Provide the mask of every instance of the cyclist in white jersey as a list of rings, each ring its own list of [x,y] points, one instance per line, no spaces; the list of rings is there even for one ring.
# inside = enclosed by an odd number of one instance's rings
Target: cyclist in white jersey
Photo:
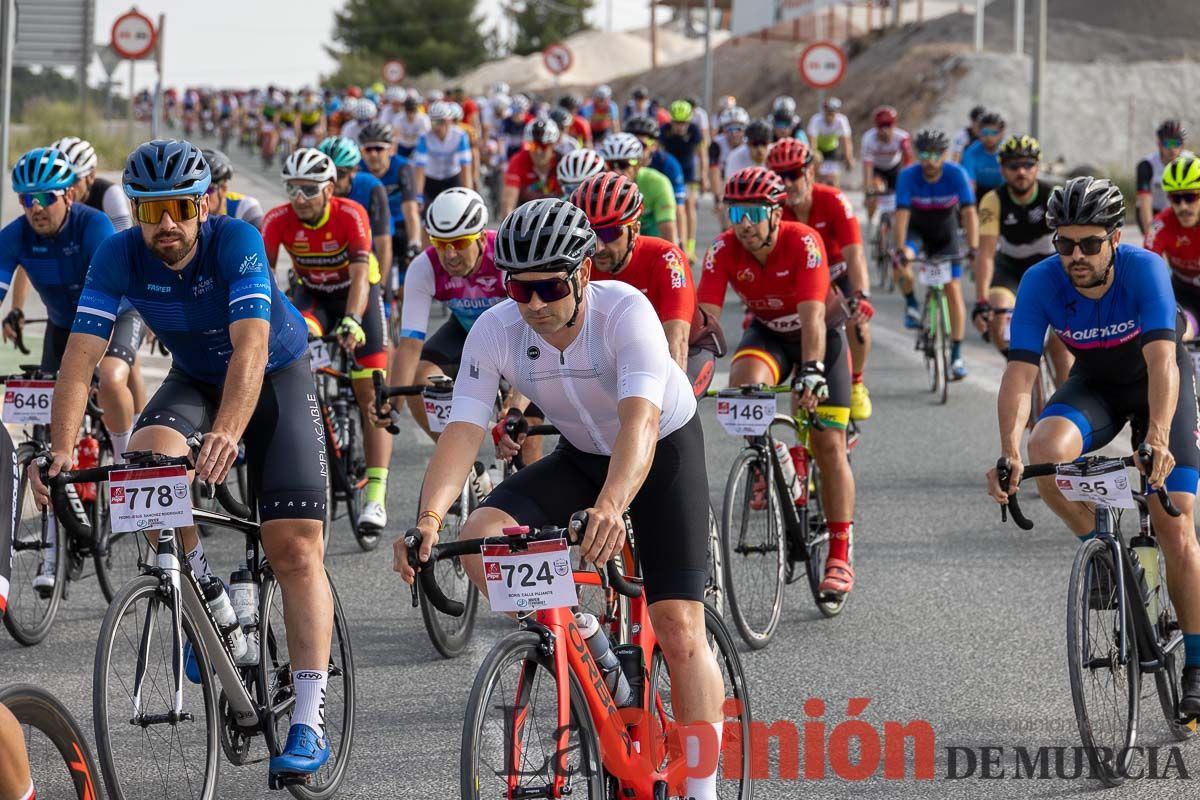
[[[597,238],[583,211],[560,199],[540,199],[522,205],[504,220],[496,235],[496,263],[505,273],[509,298],[480,315],[467,337],[449,423],[437,444],[423,482],[418,528],[422,531],[422,559],[437,541],[441,520],[458,497],[484,437],[501,376],[544,409],[563,436],[557,450],[499,484],[468,519],[459,536],[464,539],[495,535],[505,526],[564,524],[573,512],[586,509],[589,519],[581,550],[586,560],[601,564],[620,550],[626,534],[622,514],[628,507],[635,531],[651,618],[672,674],[672,709],[678,721],[711,725],[720,747],[722,679],[705,636],[702,598],[706,571],[707,503],[707,484],[701,424],[687,376],[671,358],[662,326],[650,302],[636,288],[617,281],[589,283]],[[716,800],[715,773],[688,779],[684,795],[697,800]],[[413,582],[402,538],[396,542],[394,569]],[[462,561],[477,586],[484,587],[480,558],[470,556]]]
[[[403,101],[403,112],[393,118],[391,123],[396,137],[398,154],[408,158],[414,153],[420,138],[431,130],[431,123],[428,117],[420,108],[420,100],[411,94]]]
[[[451,103],[437,100],[428,107],[432,129],[419,138],[413,161],[415,168],[414,176],[416,193],[428,205],[443,191],[454,186],[468,186],[472,156],[468,135],[464,130],[453,123],[454,110]]]
[[[910,134],[896,125],[898,115],[894,107],[882,106],[875,110],[873,117],[875,125],[863,135],[860,148],[860,154],[863,170],[863,185],[866,192],[865,203],[868,221],[873,219],[878,195],[883,194],[883,212],[890,213],[895,211],[895,188],[900,169],[913,161]]]
[[[1188,133],[1179,120],[1165,120],[1156,131],[1157,147],[1154,152],[1142,158],[1137,165],[1135,173],[1136,193],[1136,211],[1139,227],[1144,234],[1149,233],[1153,217],[1169,206],[1162,185],[1162,177],[1165,166],[1180,156],[1196,157],[1193,153],[1183,148]]]

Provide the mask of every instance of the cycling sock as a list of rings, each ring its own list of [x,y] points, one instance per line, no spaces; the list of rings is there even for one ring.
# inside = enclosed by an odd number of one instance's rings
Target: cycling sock
[[[911,308],[916,309],[918,305],[914,292],[909,292],[904,295],[907,308]]]
[[[687,253],[695,253],[696,238],[689,238],[687,241]]]
[[[1200,666],[1200,634],[1193,634],[1183,633],[1185,652],[1185,666]]]
[[[690,770],[698,768],[712,771],[702,777],[687,777],[684,796],[697,800],[716,800],[716,777],[721,746],[723,723],[692,723],[698,726],[706,724],[711,725],[715,736],[715,746],[708,753],[709,746],[702,747],[702,743],[707,744],[707,737],[684,734],[686,745],[686,763]]]
[[[108,433],[113,447],[114,464],[125,464],[123,455],[129,448],[129,444],[133,430],[131,429],[121,433],[114,432],[110,430]]]
[[[856,372],[852,374],[852,384],[863,384],[863,372]]]
[[[34,783],[33,785],[32,780],[26,792],[18,797],[18,800],[35,800],[35,796],[36,798]]]
[[[46,539],[47,547],[45,551],[41,567],[42,572],[49,574],[54,574],[57,561],[57,526],[55,516],[53,511],[47,511],[47,528]]]
[[[1086,542],[1097,537],[1097,532],[1093,530],[1093,531],[1083,535],[1077,535],[1077,538],[1081,544]]]
[[[190,566],[197,580],[202,581],[213,574],[205,556],[202,541],[198,538],[194,549],[187,553],[187,558]]]
[[[849,552],[852,523],[850,521],[836,522],[831,521],[826,523],[830,534],[828,559],[838,559],[849,562]]]
[[[954,361],[961,358],[961,352],[962,340],[951,341],[951,360]]]
[[[292,673],[295,688],[296,704],[292,715],[291,724],[306,724],[321,736],[325,736],[325,699],[328,677],[328,671],[308,670],[297,670]]]
[[[368,467],[366,470],[367,479],[366,496],[366,502],[375,502],[380,504],[384,504],[386,497],[387,477],[389,472],[388,468]]]

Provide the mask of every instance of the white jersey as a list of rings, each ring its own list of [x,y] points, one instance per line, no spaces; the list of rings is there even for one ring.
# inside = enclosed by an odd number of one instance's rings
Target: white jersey
[[[394,118],[392,123],[396,140],[400,146],[415,148],[420,138],[431,130],[431,123],[428,117],[422,112],[418,112],[410,119],[405,112]]]
[[[1150,193],[1152,198],[1152,209],[1155,214],[1169,206],[1168,199],[1162,187],[1162,178],[1165,167],[1160,153],[1156,148],[1154,152],[1144,157],[1138,162],[1135,173],[1136,190],[1138,194]],[[1181,150],[1179,157],[1186,157],[1195,158],[1195,154],[1187,150]]]
[[[960,161],[963,153],[968,146],[975,140],[972,132],[969,126],[959,129],[953,136],[951,142],[951,158],[956,162]]]
[[[130,202],[123,189],[121,184],[117,183],[108,187],[103,194],[102,203],[104,213],[110,218],[117,233],[132,227],[133,223]]]
[[[765,165],[754,162],[748,143],[743,143],[729,152],[724,159],[723,172],[723,176],[726,180],[741,170],[748,167]]]
[[[358,142],[358,133],[365,124],[355,119],[352,119],[345,122],[341,127],[339,135],[349,139],[357,144]]]
[[[670,355],[662,325],[650,301],[637,289],[616,280],[587,284],[580,334],[564,352],[552,347],[525,322],[515,301],[505,300],[480,315],[467,336],[454,389],[451,422],[465,422],[487,429],[501,377],[539,406],[570,444],[584,452],[611,456],[620,428],[617,403],[627,397],[643,397],[660,409],[659,440],[681,428],[696,414],[696,402],[687,376]]]
[[[441,139],[432,131],[421,136],[417,143],[413,161],[415,166],[423,168],[426,178],[442,181],[447,181],[459,175],[463,168],[472,163],[472,155],[467,133],[455,124],[448,128],[445,140]]]
[[[885,142],[880,138],[878,128],[872,128],[864,134],[861,141],[860,156],[862,162],[872,164],[875,170],[890,171],[899,166],[902,162],[905,150],[909,148],[909,133],[897,127],[893,127],[889,141]]]
[[[823,112],[817,112],[810,120],[807,127],[807,133],[810,141],[827,159],[838,151],[843,137],[851,137],[851,128],[847,117],[841,113],[835,114],[832,122],[826,120]]]

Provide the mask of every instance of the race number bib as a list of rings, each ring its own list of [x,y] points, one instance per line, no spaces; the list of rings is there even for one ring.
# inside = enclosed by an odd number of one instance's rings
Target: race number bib
[[[484,572],[491,609],[497,612],[526,612],[573,606],[579,603],[566,539],[530,543],[527,550],[514,554],[507,545],[485,545],[482,549]]]
[[[776,407],[775,394],[745,396],[740,394],[735,396],[717,396],[717,420],[728,434],[740,436],[756,436],[765,433],[774,418]]]
[[[54,385],[53,380],[13,380],[6,383],[2,415],[4,423],[37,424],[50,424],[51,408]]]
[[[331,357],[329,343],[319,340],[314,340],[308,343],[311,362],[311,368],[314,372],[331,364]]]
[[[423,393],[423,398],[426,416],[431,432],[438,433],[442,432],[449,420],[452,404],[452,395],[444,392],[435,393],[427,391]]]
[[[1068,500],[1091,502],[1103,506],[1132,509],[1137,508],[1132,496],[1128,472],[1124,464],[1118,460],[1101,463],[1090,468],[1087,475],[1082,475],[1083,469],[1073,464],[1059,466],[1056,475],[1056,485]]]
[[[922,262],[920,265],[918,279],[921,284],[927,286],[941,286],[949,283],[952,279],[952,265],[946,262],[934,263]]]
[[[110,474],[109,499],[112,531],[117,533],[189,526],[193,524],[191,497],[185,467],[173,466],[115,471]]]

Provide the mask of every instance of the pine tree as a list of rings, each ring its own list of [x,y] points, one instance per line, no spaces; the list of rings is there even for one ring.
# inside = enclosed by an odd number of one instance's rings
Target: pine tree
[[[334,47],[327,48],[331,55],[353,71],[353,67],[367,61],[383,62],[393,58],[401,59],[412,77],[435,69],[446,75],[454,75],[473,68],[489,57],[482,16],[477,13],[478,0],[347,0],[342,10],[335,12]],[[330,80],[338,81],[336,73]]]
[[[585,17],[586,12],[592,8],[594,0],[525,0],[519,5],[514,6],[511,10],[517,30],[512,52],[522,55],[539,52],[549,45],[557,43],[574,34],[590,28]]]

